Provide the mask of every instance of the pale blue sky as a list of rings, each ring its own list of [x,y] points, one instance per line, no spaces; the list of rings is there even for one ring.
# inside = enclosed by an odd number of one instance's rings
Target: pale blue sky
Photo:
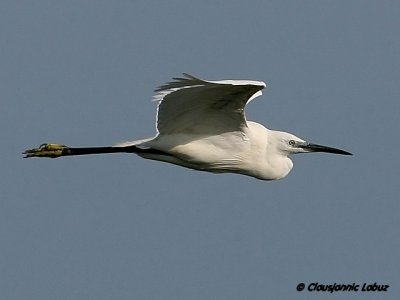
[[[320,294],[295,291],[298,282],[343,283],[377,282],[390,285],[389,293],[335,293],[334,299],[396,299],[400,293],[400,235],[399,172],[400,60],[400,3],[395,1],[28,1],[2,0],[0,4],[0,94],[2,106],[0,113],[2,159],[0,173],[0,293],[4,299],[301,299],[328,297]],[[208,79],[249,79],[266,81],[268,85],[263,96],[248,107],[247,117],[271,128],[289,131],[309,141],[345,149],[354,153],[353,157],[318,154],[298,155],[293,158],[295,167],[286,179],[275,182],[265,182],[239,175],[214,175],[141,159],[133,155],[112,155],[56,159],[22,159],[21,151],[45,142],[58,142],[73,146],[100,146],[154,135],[155,105],[151,100],[153,88],[184,72]]]

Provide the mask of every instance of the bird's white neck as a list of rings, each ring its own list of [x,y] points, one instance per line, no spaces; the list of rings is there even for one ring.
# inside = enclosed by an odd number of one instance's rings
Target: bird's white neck
[[[250,162],[257,162],[257,165],[251,164],[249,169],[253,176],[265,180],[274,180],[284,178],[289,173],[293,166],[292,160],[288,157],[289,153],[282,150],[278,145],[282,142],[281,139],[282,135],[277,131],[269,130],[259,123],[248,121],[249,128],[248,135],[250,137],[251,149]],[[254,153],[258,153],[258,158],[254,157]]]

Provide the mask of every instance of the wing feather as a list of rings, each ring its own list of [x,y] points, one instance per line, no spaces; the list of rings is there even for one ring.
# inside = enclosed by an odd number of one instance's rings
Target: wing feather
[[[237,131],[242,129],[247,126],[244,111],[245,106],[248,102],[261,94],[261,90],[266,86],[264,82],[256,81],[233,80],[211,81],[203,80],[187,74],[183,74],[185,78],[174,78],[174,81],[165,84],[156,89],[154,100],[158,101],[157,120],[157,129],[160,134],[187,133],[198,134],[219,134],[225,132]]]

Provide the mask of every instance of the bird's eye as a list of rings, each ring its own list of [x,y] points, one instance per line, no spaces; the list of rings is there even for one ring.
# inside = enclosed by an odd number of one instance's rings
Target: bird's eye
[[[295,145],[295,141],[294,140],[290,140],[289,143],[289,145],[294,146]]]

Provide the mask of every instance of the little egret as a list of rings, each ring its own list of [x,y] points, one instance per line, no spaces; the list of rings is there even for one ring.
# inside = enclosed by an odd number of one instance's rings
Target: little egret
[[[65,156],[110,153],[134,153],[143,158],[166,162],[192,169],[217,173],[236,173],[254,177],[263,180],[275,180],[283,178],[289,173],[293,166],[292,160],[288,156],[292,154],[312,152],[323,152],[347,155],[351,153],[338,149],[307,142],[287,132],[271,130],[258,123],[245,120],[244,108],[246,104],[262,94],[261,90],[265,88],[266,84],[260,81],[236,80],[208,81],[184,73],[184,78],[174,78],[174,81],[165,84],[156,89],[154,99],[158,103],[156,128],[158,134],[152,138],[126,142],[107,147],[96,147],[74,148],[59,144],[43,144],[38,148],[26,150],[23,154],[27,157],[43,157],[54,158]]]

